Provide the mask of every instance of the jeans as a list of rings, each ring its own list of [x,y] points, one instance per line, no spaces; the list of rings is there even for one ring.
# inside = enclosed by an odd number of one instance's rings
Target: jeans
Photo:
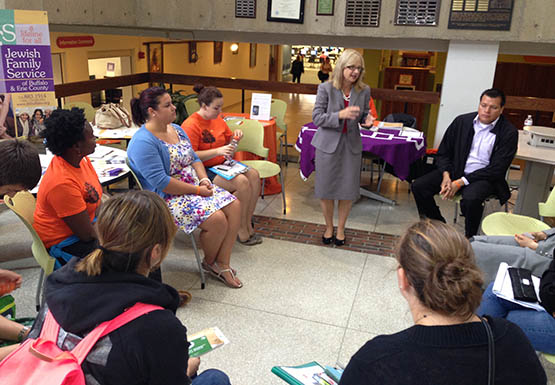
[[[550,314],[545,311],[536,311],[498,297],[492,292],[493,283],[491,283],[483,294],[482,301],[476,312],[479,315],[487,315],[499,318],[505,318],[520,327],[528,338],[535,350],[551,354],[555,354],[555,318]]]
[[[192,385],[230,385],[230,381],[228,376],[223,372],[219,370],[215,369],[209,369],[204,371],[192,379]]]

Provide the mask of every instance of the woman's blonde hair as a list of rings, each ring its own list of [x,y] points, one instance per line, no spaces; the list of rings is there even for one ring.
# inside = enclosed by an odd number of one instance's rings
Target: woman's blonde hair
[[[405,233],[398,244],[397,259],[400,265],[405,271],[409,283],[415,290],[419,301],[426,307],[443,315],[460,317],[466,319],[471,317],[481,301],[483,280],[481,272],[475,262],[475,257],[471,246],[467,239],[451,226],[435,220],[423,220],[412,225]]]
[[[133,191],[113,197],[102,204],[96,224],[100,247],[88,255],[76,265],[76,270],[85,273],[90,276],[95,276],[106,270],[120,272],[136,272],[142,260],[146,258],[147,265],[153,269],[157,268],[167,253],[177,229],[171,214],[165,202],[155,193],[148,191]],[[150,253],[157,243],[162,247],[162,257],[157,266],[150,266]]]
[[[360,65],[362,69],[359,74],[358,78],[354,85],[358,92],[368,86],[362,81],[365,73],[365,65],[364,60],[362,56],[358,51],[351,49],[346,49],[341,55],[337,61],[333,70],[331,77],[331,81],[334,87],[341,90],[342,88],[344,78],[343,74],[345,67],[352,66],[350,65],[358,66],[360,60]]]

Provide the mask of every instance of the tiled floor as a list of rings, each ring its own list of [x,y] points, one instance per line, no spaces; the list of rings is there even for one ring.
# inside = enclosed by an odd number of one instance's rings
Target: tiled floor
[[[209,277],[206,289],[200,291],[200,280],[188,238],[179,234],[163,266],[163,280],[179,289],[189,289],[193,295],[193,301],[176,314],[191,332],[210,326],[218,326],[230,340],[230,344],[203,357],[201,369],[215,367],[227,371],[234,384],[283,384],[270,370],[273,365],[295,365],[315,360],[323,364],[347,363],[351,355],[369,339],[379,334],[399,331],[413,324],[406,303],[398,292],[395,272],[396,262],[390,255],[398,235],[417,218],[412,196],[408,194],[408,183],[387,178],[382,193],[398,202],[394,207],[363,198],[355,204],[348,222],[348,246],[354,249],[321,246],[319,242],[323,222],[318,203],[313,197],[313,180],[301,181],[296,163],[291,163],[286,171],[287,214],[283,216],[280,195],[267,196],[257,204],[256,228],[265,237],[262,245],[251,247],[235,244],[232,260],[233,266],[238,269],[245,286],[238,290],[230,289]],[[13,269],[23,275],[24,285],[15,293],[19,316],[34,316],[34,296],[39,270],[30,255],[30,236],[12,213],[3,208],[0,212],[0,242],[3,252],[0,256],[0,267]],[[453,203],[441,202],[445,215],[452,215]]]

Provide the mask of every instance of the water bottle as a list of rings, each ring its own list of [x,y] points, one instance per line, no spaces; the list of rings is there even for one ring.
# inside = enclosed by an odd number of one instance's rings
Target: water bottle
[[[16,283],[12,281],[8,281],[10,282],[6,282],[0,283],[0,296],[10,293],[16,288]]]
[[[534,124],[533,123],[532,115],[528,115],[524,122],[524,127],[522,128],[526,131],[529,131],[530,127]]]
[[[236,137],[233,137],[231,142],[230,143],[233,149],[233,152],[235,152],[235,148],[236,150],[238,143],[238,139],[237,141]],[[231,156],[225,156],[226,162],[226,164],[231,165],[233,165],[235,161],[233,159],[233,155],[229,155]]]

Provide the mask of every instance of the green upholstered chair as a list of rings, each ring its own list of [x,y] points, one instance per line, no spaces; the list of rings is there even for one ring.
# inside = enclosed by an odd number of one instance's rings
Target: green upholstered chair
[[[242,130],[243,136],[236,149],[237,152],[242,151],[246,151],[265,159],[263,160],[247,160],[240,162],[258,171],[262,182],[262,197],[264,197],[264,179],[275,176],[279,174],[282,188],[283,212],[286,215],[286,203],[284,189],[283,176],[281,172],[281,167],[277,164],[267,160],[269,149],[264,147],[263,143],[264,139],[264,127],[259,121],[247,119],[234,119],[226,122],[232,132],[238,129]]]
[[[287,125],[285,122],[285,116],[287,109],[287,103],[279,99],[272,99],[270,115],[275,117],[277,129],[276,132],[276,138],[279,143],[279,161],[281,167],[283,156],[283,152],[285,152],[285,165],[288,166],[288,155],[287,132]]]
[[[188,234],[191,241],[199,270],[201,278],[201,289],[205,289],[206,282],[205,277],[204,271],[202,267],[202,261],[193,233]],[[141,191],[143,189],[141,184],[137,176],[133,170],[129,162],[129,158],[126,158],[126,163],[133,177],[136,184]]]
[[[527,232],[534,232],[547,230],[551,227],[542,221],[535,218],[521,215],[506,213],[494,213],[487,216],[482,222],[482,231],[487,235],[510,235],[519,234]],[[555,217],[555,189],[553,189],[550,194],[546,202],[542,203],[538,203],[538,207],[541,218],[549,216],[550,217]]]
[[[16,214],[16,215],[24,224],[32,236],[33,241],[31,249],[33,256],[41,268],[41,271],[36,293],[36,310],[38,311],[40,307],[44,302],[44,298],[40,298],[45,279],[43,279],[54,271],[55,259],[49,254],[42,241],[33,227],[35,206],[36,206],[36,201],[33,195],[27,191],[23,191],[18,193],[12,198],[7,195],[3,197],[7,207]]]
[[[201,109],[197,97],[191,97],[185,101],[185,106],[187,113],[188,116],[190,116],[194,113]]]
[[[84,110],[85,117],[88,122],[92,122],[96,119],[95,118],[96,111],[93,106],[88,103],[84,102],[72,102],[64,104],[64,109],[68,109],[69,110],[75,107],[79,108]]]

